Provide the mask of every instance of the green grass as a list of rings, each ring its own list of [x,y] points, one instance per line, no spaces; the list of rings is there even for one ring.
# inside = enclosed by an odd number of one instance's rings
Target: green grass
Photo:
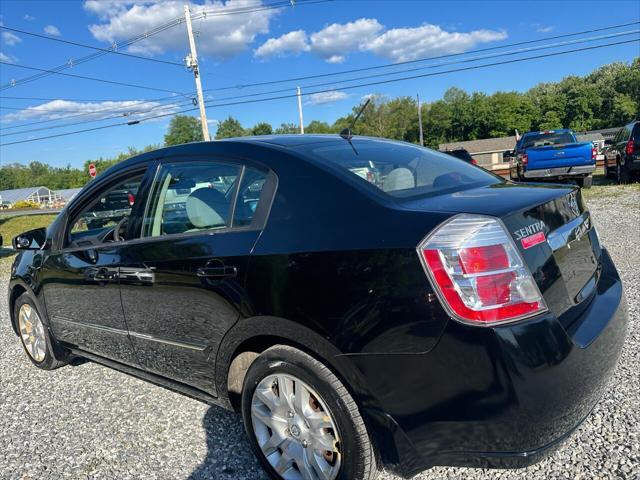
[[[3,238],[3,246],[10,246],[12,238],[21,233],[36,228],[48,226],[56,217],[56,215],[48,214],[41,215],[20,215],[5,217],[0,217],[0,234]]]
[[[589,189],[582,189],[582,196],[586,199],[609,197],[614,198],[626,193],[630,193],[636,191],[640,192],[640,183],[637,182],[626,185],[619,185],[612,179],[606,178],[603,171],[600,169],[594,173],[593,180],[593,186]]]

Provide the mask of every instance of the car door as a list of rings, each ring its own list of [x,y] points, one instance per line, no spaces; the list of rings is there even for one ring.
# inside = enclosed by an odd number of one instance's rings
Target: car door
[[[274,177],[267,170],[237,162],[215,159],[187,158],[163,162],[156,175],[144,217],[140,241],[127,246],[120,270],[121,295],[125,317],[138,359],[142,368],[216,395],[214,372],[217,349],[225,333],[238,320],[246,300],[244,296],[244,279],[249,256],[263,226],[270,202],[264,199],[273,193]]]
[[[132,221],[144,198],[142,184],[147,166],[139,166],[123,172],[112,179],[94,187],[77,206],[68,212],[63,234],[56,240],[57,244],[42,266],[43,288],[47,311],[53,331],[57,339],[79,349],[131,365],[136,365],[136,359],[123,314],[118,283],[118,274],[123,244],[127,244],[125,224],[136,224]],[[113,234],[117,224],[123,240],[116,241]]]

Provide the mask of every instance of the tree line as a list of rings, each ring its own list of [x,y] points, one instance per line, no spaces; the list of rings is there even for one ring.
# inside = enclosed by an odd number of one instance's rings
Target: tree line
[[[601,67],[585,76],[568,76],[558,82],[541,83],[524,92],[497,92],[490,95],[480,92],[469,93],[455,87],[448,89],[442,99],[421,105],[425,144],[433,148],[442,143],[513,135],[516,128],[520,133],[532,130],[567,128],[582,131],[620,126],[629,121],[640,116],[640,57],[629,63],[612,63]],[[55,189],[79,187],[88,181],[87,168],[93,162],[99,172],[131,156],[158,148],[163,145],[151,145],[139,150],[132,147],[115,157],[87,160],[81,169],[69,167],[54,167],[38,162],[32,162],[28,165],[12,164],[0,167],[0,190],[43,185]],[[370,103],[354,127],[357,134],[388,138],[417,143],[419,139],[418,110],[416,98],[405,96],[391,99],[380,95],[372,95]],[[218,124],[216,139],[253,135],[299,133],[298,124],[284,123],[275,128],[269,122],[260,122],[251,127],[244,127],[239,120],[230,116]],[[200,121],[196,117],[176,115],[171,121],[163,144],[168,146],[202,140]],[[330,123],[314,120],[305,126],[305,133],[337,133],[351,124],[364,101],[353,107],[352,112]]]

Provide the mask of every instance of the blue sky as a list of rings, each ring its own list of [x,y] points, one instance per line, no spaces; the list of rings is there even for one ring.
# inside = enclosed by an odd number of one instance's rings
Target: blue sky
[[[486,2],[387,1],[341,0],[316,4],[224,15],[211,15],[194,21],[204,89],[209,89],[339,71],[462,52],[640,20],[640,9],[636,1],[608,2]],[[21,130],[61,125],[61,120],[15,128],[28,123],[82,114],[65,122],[85,122],[132,111],[137,118],[184,109],[194,92],[194,77],[185,68],[109,54],[63,71],[69,73],[187,93],[175,99],[166,99],[173,94],[54,75],[0,91],[1,143],[117,123],[125,119],[109,119],[61,128],[4,136]],[[438,99],[452,85],[470,91],[525,90],[539,82],[556,81],[568,75],[581,75],[612,61],[630,61],[639,54],[638,42],[545,59],[317,95],[303,99],[305,122],[315,119],[331,122],[348,112],[363,96],[374,93],[392,97],[419,93],[426,102]],[[1,0],[0,20],[4,26],[103,47],[138,35],[182,15],[183,1]],[[40,161],[58,166],[79,166],[87,159],[111,156],[127,149],[162,142],[170,116],[136,125],[112,128],[0,148],[0,163]],[[50,69],[93,51],[2,29],[0,33],[0,61]],[[233,115],[247,128],[263,120],[275,125],[298,121],[296,99],[290,98],[275,101],[207,108],[213,133],[216,121]],[[185,25],[181,24],[120,51],[180,63],[188,51]],[[283,89],[294,94],[296,84],[334,82],[326,87],[306,88],[310,91],[337,88],[348,75],[259,87],[206,92],[208,102],[226,103],[222,98]],[[260,0],[194,0],[191,5],[194,16],[204,9],[217,12],[259,5]],[[38,73],[0,63],[0,85]],[[20,100],[1,97],[40,97],[54,100]],[[632,35],[593,43],[629,40]],[[638,29],[637,25],[615,30],[620,32]],[[529,56],[559,50],[555,49],[528,53]],[[405,75],[439,71],[433,69],[414,72]],[[582,37],[613,33],[603,32]],[[367,76],[366,72],[350,76]]]

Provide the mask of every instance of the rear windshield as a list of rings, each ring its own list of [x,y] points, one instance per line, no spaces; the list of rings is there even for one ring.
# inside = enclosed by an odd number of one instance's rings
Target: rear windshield
[[[520,148],[524,149],[541,146],[574,143],[575,141],[573,135],[569,132],[553,132],[549,133],[536,133],[528,134],[523,137],[522,144]]]
[[[316,157],[323,162],[328,162],[342,168],[347,172],[368,182],[384,192],[395,197],[407,197],[440,193],[446,191],[454,191],[501,182],[499,178],[480,168],[448,155],[425,148],[407,144],[384,141],[353,139],[353,147],[346,141],[328,144],[311,144],[301,148],[304,152]]]

